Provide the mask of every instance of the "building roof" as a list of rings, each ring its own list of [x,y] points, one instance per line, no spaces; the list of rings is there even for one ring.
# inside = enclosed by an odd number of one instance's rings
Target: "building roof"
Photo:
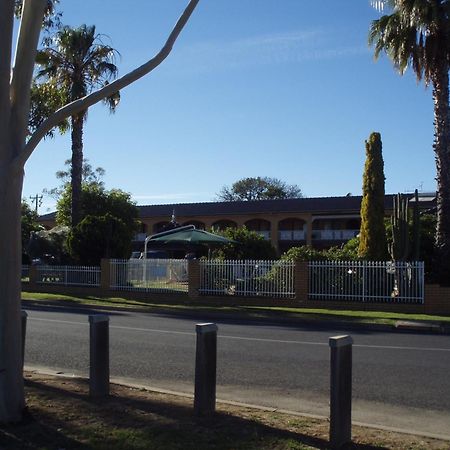
[[[255,214],[292,213],[335,214],[359,214],[362,196],[344,196],[342,197],[316,197],[293,199],[246,201],[220,202],[188,203],[138,206],[140,219],[156,217],[170,217],[174,211],[177,217],[216,216],[227,216]],[[420,209],[427,209],[435,206],[435,194],[420,194]],[[385,209],[392,209],[394,195],[389,194],[385,196]],[[40,216],[40,220],[45,221],[55,220],[55,213],[51,213]],[[407,194],[410,198],[414,198],[412,194]]]
[[[325,197],[321,198],[308,198],[273,200],[241,201],[223,202],[187,203],[177,204],[155,205],[140,206],[140,217],[169,216],[175,211],[176,216],[226,216],[248,214],[292,213],[311,212],[315,213],[337,211],[344,213],[359,211],[361,202],[361,197]]]

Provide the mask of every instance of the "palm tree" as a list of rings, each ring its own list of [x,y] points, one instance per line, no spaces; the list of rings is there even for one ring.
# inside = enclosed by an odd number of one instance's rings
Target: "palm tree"
[[[437,272],[441,282],[450,280],[450,135],[449,96],[450,40],[450,0],[386,0],[371,2],[375,6],[389,8],[391,14],[385,15],[372,22],[369,34],[369,44],[374,46],[376,59],[383,51],[389,56],[397,70],[403,74],[409,66],[415,73],[418,81],[423,80],[426,85],[432,85],[432,93],[434,104],[434,148],[437,172],[437,224],[435,237]]]
[[[84,97],[94,90],[102,87],[117,76],[118,70],[114,63],[117,51],[102,42],[100,36],[95,33],[95,26],[83,25],[76,29],[66,26],[57,31],[50,45],[38,52],[36,61],[40,69],[37,73],[37,79],[42,79],[56,83],[65,98],[65,103],[74,101]],[[83,152],[83,134],[84,122],[87,116],[87,109],[70,117],[71,127],[72,155],[71,166],[71,187],[72,193],[71,220],[72,226],[76,226],[81,219],[81,195]],[[119,92],[104,100],[112,113],[120,100]]]

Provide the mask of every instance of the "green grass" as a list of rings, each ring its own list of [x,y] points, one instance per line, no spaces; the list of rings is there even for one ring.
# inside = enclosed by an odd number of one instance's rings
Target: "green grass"
[[[392,323],[398,320],[433,321],[444,322],[450,323],[450,317],[448,316],[429,315],[423,314],[399,313],[393,312],[371,311],[338,310],[326,309],[307,309],[299,308],[277,307],[272,307],[268,308],[264,307],[247,307],[248,309],[255,310],[269,310],[275,312],[286,313],[290,315],[304,315],[310,318],[333,319],[337,320],[342,319],[354,321],[360,321],[376,323]]]
[[[335,321],[394,325],[397,320],[440,322],[450,324],[450,317],[433,315],[372,311],[333,310],[329,309],[281,307],[246,306],[213,306],[196,304],[180,299],[180,304],[170,304],[146,301],[131,300],[119,297],[97,297],[93,296],[79,297],[67,295],[40,293],[22,292],[22,299],[29,300],[47,302],[71,306],[79,306],[90,305],[94,306],[130,308],[146,311],[162,310],[184,312],[200,311],[205,312],[215,312],[244,315],[249,317],[270,318],[293,318],[301,320]]]
[[[144,450],[149,449],[172,450],[287,450],[330,449],[328,440],[329,424],[327,420],[315,419],[256,409],[218,403],[216,413],[201,417],[194,415],[192,399],[112,384],[110,397],[94,400],[88,396],[89,386],[87,380],[75,378],[64,378],[29,372],[25,372],[25,385],[28,409],[24,421],[14,424],[0,424],[0,448],[11,450],[61,450]],[[447,450],[449,442],[362,427],[354,425],[352,429],[353,446],[347,447],[357,450],[425,450]]]

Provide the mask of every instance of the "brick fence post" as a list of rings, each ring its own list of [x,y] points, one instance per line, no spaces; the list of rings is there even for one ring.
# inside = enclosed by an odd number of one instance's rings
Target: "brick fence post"
[[[28,289],[31,291],[36,288],[37,282],[37,277],[38,279],[37,272],[37,266],[35,265],[30,265],[29,268],[29,278]]]
[[[111,268],[111,263],[110,259],[103,259],[102,258],[101,263],[101,264],[100,287],[102,291],[109,291],[111,288],[111,273],[110,266]]]
[[[295,264],[294,276],[295,290],[295,300],[302,302],[306,302],[308,299],[309,272],[308,262],[304,261],[296,261]]]
[[[200,285],[200,265],[198,260],[188,260],[188,294],[189,298],[194,299],[198,299],[200,295],[199,291]]]

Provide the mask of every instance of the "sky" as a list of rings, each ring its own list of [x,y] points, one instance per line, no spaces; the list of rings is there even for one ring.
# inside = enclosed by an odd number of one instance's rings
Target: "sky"
[[[411,71],[400,77],[385,55],[376,62],[366,40],[370,23],[381,15],[366,0],[201,0],[167,60],[150,74],[122,91],[120,104],[113,116],[102,103],[90,108],[84,132],[84,153],[93,167],[102,166],[106,172],[104,180],[107,189],[118,188],[130,193],[138,205],[214,201],[221,188],[245,177],[270,176],[299,186],[306,197],[361,195],[366,140],[373,130],[382,134],[387,194],[417,189],[424,192],[435,191],[435,164],[433,150],[433,105],[430,88],[418,83]],[[103,40],[119,51],[119,75],[123,75],[152,57],[161,47],[179,15],[187,4],[187,0],[137,0],[131,3],[120,0],[61,0],[62,22],[70,26],[95,25]],[[70,133],[41,142],[27,163],[23,195],[27,199],[59,184],[55,174],[70,156]],[[41,214],[54,210],[55,199],[44,195]]]

